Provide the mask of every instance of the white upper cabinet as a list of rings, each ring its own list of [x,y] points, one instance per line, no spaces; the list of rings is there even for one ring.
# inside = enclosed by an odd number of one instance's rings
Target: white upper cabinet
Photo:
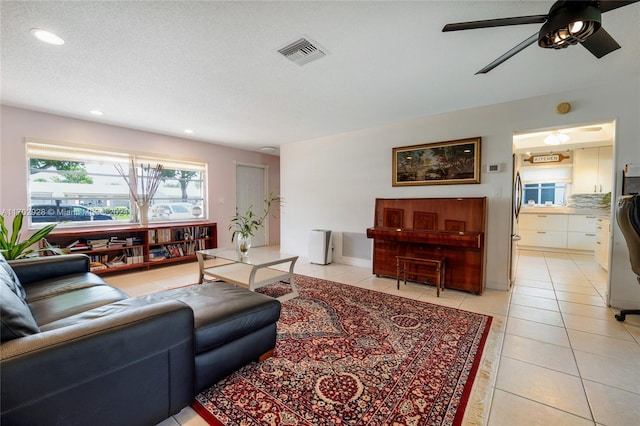
[[[606,193],[611,191],[612,183],[613,150],[612,146],[603,146],[605,147],[583,148],[574,149],[573,174],[573,193]]]

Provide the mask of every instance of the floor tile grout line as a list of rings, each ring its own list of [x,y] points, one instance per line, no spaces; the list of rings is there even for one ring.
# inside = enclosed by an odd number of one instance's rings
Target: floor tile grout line
[[[592,401],[588,394],[585,384],[585,378],[583,377],[583,373],[578,362],[576,355],[576,350],[572,341],[569,335],[568,329],[565,318],[561,313],[561,318],[565,329],[565,333],[567,337],[570,346],[572,358],[573,358],[578,374],[582,389],[590,413],[591,419],[594,423],[597,423],[596,419],[595,412]],[[551,271],[549,269],[549,264],[547,264],[548,273],[551,275]],[[554,294],[555,292],[555,285],[554,287]],[[552,280],[552,285],[554,284]]]
[[[517,277],[513,283],[509,283],[509,287],[507,291],[509,292],[504,322],[504,330],[502,338],[497,351],[497,356],[495,370],[495,375],[490,398],[489,399],[490,403],[486,419],[489,424],[491,423],[491,416],[493,411],[492,409],[496,391],[498,389],[497,385],[500,368],[502,364],[503,353],[509,321],[511,308],[511,302],[513,295],[513,289],[515,286],[517,281]],[[518,262],[516,262],[516,277],[517,275],[517,268]]]
[[[586,395],[586,390],[581,376],[576,376],[563,372],[546,367],[530,363],[529,364],[538,367],[543,368],[563,374],[567,374],[568,376],[575,377],[579,379],[588,405],[591,418],[587,419],[574,413],[569,412],[565,410],[544,403],[540,401],[533,400],[524,396],[510,392],[500,389],[497,385],[497,380],[493,390],[492,401],[495,396],[495,391],[499,389],[503,392],[507,392],[511,394],[542,405],[552,408],[552,409],[561,411],[569,414],[592,422],[596,424],[594,415],[593,410]],[[505,338],[503,338],[501,347],[499,352],[497,369],[496,378],[499,373],[503,358],[515,359],[518,361],[527,363],[526,361],[518,360],[515,358],[504,355],[504,345],[506,340],[506,336],[510,318],[511,308],[514,303],[512,301],[515,293],[515,289],[518,285],[518,281],[516,277],[513,285],[509,290],[510,294],[507,311],[507,315],[505,321]],[[573,347],[571,346],[571,342],[568,333],[564,319],[562,319],[563,323],[563,327],[557,327],[563,329],[568,343],[570,345],[569,347],[576,366],[576,370],[577,370],[579,374],[579,370]],[[547,269],[547,273],[549,273],[549,268],[545,260],[545,266]],[[491,410],[490,410],[488,419],[490,420],[491,416]],[[524,319],[528,322],[530,320]],[[549,323],[544,325],[550,325]],[[541,324],[543,323],[537,322]],[[517,272],[517,265],[516,270]],[[556,303],[557,305],[557,298]],[[554,292],[555,295],[555,289]]]
[[[547,404],[541,401],[538,401],[516,393],[502,389],[498,389],[501,391],[509,394],[543,406],[568,414],[572,416],[592,422],[594,425],[598,425],[594,419],[590,419],[585,417],[571,412],[564,409]]]

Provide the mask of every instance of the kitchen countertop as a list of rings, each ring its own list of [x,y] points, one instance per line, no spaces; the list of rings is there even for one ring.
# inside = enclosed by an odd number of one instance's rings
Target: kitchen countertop
[[[523,205],[520,211],[521,214],[566,214],[568,215],[573,214],[586,215],[605,216],[609,217],[610,213],[609,209],[582,209],[572,208],[560,206],[536,206],[532,207]]]

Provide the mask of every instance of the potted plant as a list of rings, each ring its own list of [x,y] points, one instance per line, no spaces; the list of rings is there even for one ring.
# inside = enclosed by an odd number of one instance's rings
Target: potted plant
[[[40,229],[30,236],[27,240],[19,241],[23,220],[23,213],[19,212],[14,219],[12,225],[12,233],[10,235],[5,225],[5,220],[4,216],[0,215],[0,251],[7,260],[13,260],[32,256],[35,252],[40,250],[29,249],[29,247],[39,242],[49,234],[55,228],[57,224],[50,224]]]
[[[270,209],[274,204],[281,205],[282,201],[281,197],[274,196],[270,193],[269,198],[265,199],[265,207],[261,216],[256,215],[252,210],[253,206],[250,206],[243,215],[236,211],[236,215],[232,219],[228,229],[233,231],[231,238],[231,242],[237,241],[238,250],[242,256],[246,256],[251,245],[251,239],[256,231],[263,227],[266,220],[270,213]]]

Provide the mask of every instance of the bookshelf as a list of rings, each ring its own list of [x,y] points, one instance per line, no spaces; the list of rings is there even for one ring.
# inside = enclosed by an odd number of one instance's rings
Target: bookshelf
[[[185,222],[150,226],[108,227],[68,230],[56,230],[40,243],[42,248],[54,246],[68,253],[83,253],[91,258],[91,271],[100,274],[139,268],[149,269],[151,266],[196,259],[196,250],[217,248],[217,224],[204,222]],[[45,251],[43,253],[53,253]]]

